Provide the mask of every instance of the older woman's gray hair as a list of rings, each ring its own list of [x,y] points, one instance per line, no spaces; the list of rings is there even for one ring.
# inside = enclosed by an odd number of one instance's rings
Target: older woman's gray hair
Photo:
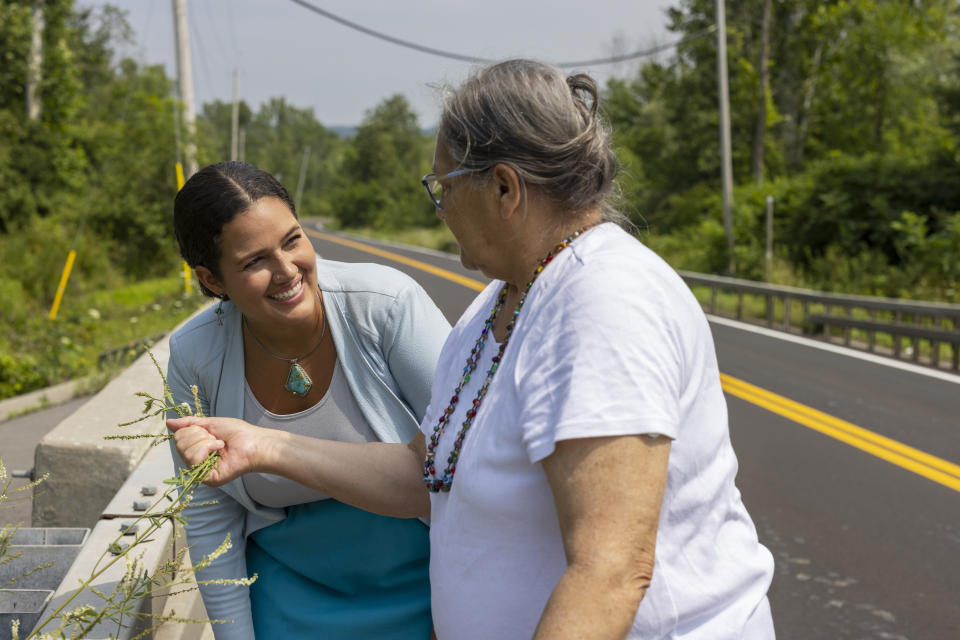
[[[565,77],[559,69],[536,61],[520,59],[502,62],[475,72],[461,87],[446,92],[437,140],[461,168],[484,170],[498,163],[512,166],[526,187],[537,187],[570,214],[577,214],[592,206],[599,206],[607,218],[621,219],[607,202],[613,190],[618,164],[612,147],[610,126],[600,112],[597,85],[589,76],[582,74]]]

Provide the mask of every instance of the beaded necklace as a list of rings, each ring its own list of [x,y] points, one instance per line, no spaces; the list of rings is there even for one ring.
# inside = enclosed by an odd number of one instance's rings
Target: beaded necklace
[[[492,333],[496,319],[506,300],[508,285],[505,283],[499,294],[495,306],[486,320],[480,335],[466,360],[466,365],[448,406],[438,420],[428,443],[424,466],[423,480],[430,492],[450,492],[457,463],[466,435],[472,424],[498,368],[527,295],[537,278],[557,254],[563,250],[587,230],[589,226],[576,231],[561,242],[540,261],[531,278],[522,291],[512,316],[506,328],[506,335],[497,353],[492,359],[492,364],[480,389],[473,400],[472,407],[466,411],[466,417],[459,430],[452,450],[447,460],[447,465],[440,478],[436,478],[435,458],[440,439],[459,401],[459,395],[476,369],[487,338]]]

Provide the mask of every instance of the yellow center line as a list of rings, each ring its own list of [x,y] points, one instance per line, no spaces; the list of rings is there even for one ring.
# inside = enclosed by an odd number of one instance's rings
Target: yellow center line
[[[720,373],[721,383],[725,392],[889,462],[954,490],[960,492],[960,466],[848,422],[725,374]],[[485,284],[426,263],[391,252],[350,240],[305,228],[309,235],[404,264],[478,291],[485,288]]]
[[[960,492],[960,466],[876,433],[725,374],[721,374],[721,380],[724,391],[730,394],[894,464]]]
[[[343,238],[305,228],[306,233],[314,237],[392,260],[421,270],[436,276],[449,280],[466,287],[480,292],[486,287],[484,283],[443,269],[432,265],[391,252]]]

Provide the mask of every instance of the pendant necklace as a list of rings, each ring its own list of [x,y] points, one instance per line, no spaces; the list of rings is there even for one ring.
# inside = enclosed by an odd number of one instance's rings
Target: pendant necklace
[[[298,397],[305,397],[313,385],[312,380],[304,368],[298,362],[308,357],[320,346],[325,334],[326,324],[325,315],[321,310],[321,332],[320,337],[314,346],[305,354],[294,358],[289,358],[277,355],[269,350],[252,330],[245,317],[243,317],[243,322],[250,334],[258,345],[270,356],[290,363],[290,367],[285,381],[284,388]],[[319,292],[316,299],[320,302]]]
[[[447,461],[447,465],[438,478],[436,471],[435,458],[440,439],[459,401],[459,395],[470,379],[478,364],[487,338],[493,331],[496,319],[506,300],[508,285],[505,283],[499,294],[495,306],[486,320],[480,335],[468,357],[461,377],[448,406],[440,417],[428,441],[423,474],[423,481],[430,492],[447,492],[451,490],[457,462],[460,455],[465,437],[472,424],[500,364],[527,295],[535,281],[552,259],[592,226],[592,224],[575,232],[562,241],[540,261],[531,278],[523,289],[507,326],[505,337],[492,361],[490,369],[486,371],[486,377],[472,402],[472,407],[468,409]]]

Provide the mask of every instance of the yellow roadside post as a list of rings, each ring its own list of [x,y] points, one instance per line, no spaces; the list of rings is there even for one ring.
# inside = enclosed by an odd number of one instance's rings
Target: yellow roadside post
[[[189,293],[191,289],[191,271],[189,265],[183,260],[184,286],[185,293]],[[182,163],[176,162],[175,166],[177,185],[177,191],[181,190],[185,182]]]
[[[53,321],[56,317],[76,256],[76,249],[71,249],[68,255],[55,296],[49,315],[49,320]]]

